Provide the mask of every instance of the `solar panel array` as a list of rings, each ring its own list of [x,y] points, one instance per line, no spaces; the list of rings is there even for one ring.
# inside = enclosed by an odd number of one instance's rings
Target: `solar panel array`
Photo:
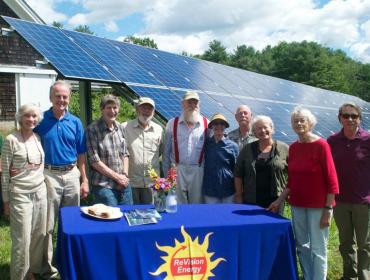
[[[370,107],[368,103],[356,97],[313,87],[223,65],[117,41],[102,38],[95,36],[38,24],[3,16],[8,23],[43,56],[50,62],[60,74],[69,79],[82,79],[94,81],[104,81],[108,83],[121,83],[128,87],[138,96],[147,96],[155,100],[157,112],[161,114],[167,120],[181,114],[181,97],[189,89],[198,92],[201,100],[201,113],[209,118],[215,113],[223,113],[229,121],[232,129],[237,127],[234,115],[236,108],[243,103],[251,107],[254,115],[268,115],[273,119],[275,126],[275,139],[291,143],[297,138],[290,126],[290,115],[295,106],[302,105],[308,108],[314,113],[318,120],[315,132],[323,137],[327,137],[340,129],[337,116],[338,107],[345,102],[355,102],[364,110],[363,125],[366,129],[370,129]]]
[[[32,24],[32,23],[7,17],[3,17],[10,25],[38,51],[42,55],[61,73],[66,77],[75,78],[92,79],[92,80],[112,82],[120,82],[110,72],[97,62],[81,48],[75,44],[57,28],[39,24]]]

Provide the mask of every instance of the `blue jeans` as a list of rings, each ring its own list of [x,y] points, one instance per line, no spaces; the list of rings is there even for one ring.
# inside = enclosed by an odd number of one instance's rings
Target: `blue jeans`
[[[291,206],[293,228],[296,242],[297,252],[301,266],[303,275],[305,280],[325,280],[327,272],[327,250],[329,230],[329,227],[320,228],[320,221],[323,210],[322,208],[305,208],[295,207]]]
[[[112,189],[98,186],[93,186],[93,191],[95,198],[95,202],[98,203],[102,203],[109,206],[126,205],[133,205],[132,190],[130,184],[128,187],[124,188],[121,190]]]

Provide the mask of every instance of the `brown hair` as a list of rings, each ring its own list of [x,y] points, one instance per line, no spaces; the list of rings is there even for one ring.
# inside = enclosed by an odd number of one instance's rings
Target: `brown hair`
[[[352,102],[349,102],[342,104],[339,109],[338,113],[338,117],[339,119],[342,113],[342,110],[346,107],[350,107],[354,108],[357,112],[361,121],[362,117],[362,111],[360,107],[356,104]]]

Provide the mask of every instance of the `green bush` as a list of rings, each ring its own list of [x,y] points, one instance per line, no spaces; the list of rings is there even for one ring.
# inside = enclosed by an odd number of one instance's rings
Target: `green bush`
[[[92,92],[92,120],[95,121],[101,117],[100,102],[102,97],[108,94],[113,94],[111,89],[104,88],[100,90],[96,90]],[[117,120],[121,123],[131,119],[135,118],[135,110],[133,106],[129,103],[121,96],[117,95],[120,100],[121,104],[120,110],[118,115]],[[79,92],[73,91],[71,101],[69,105],[69,111],[73,114],[79,116],[80,114],[80,99]]]

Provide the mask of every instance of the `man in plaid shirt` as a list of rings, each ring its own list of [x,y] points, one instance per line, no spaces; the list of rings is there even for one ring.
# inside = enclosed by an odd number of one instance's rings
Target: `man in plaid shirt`
[[[120,101],[116,96],[108,95],[103,97],[100,104],[100,108],[102,113],[102,117],[88,126],[86,132],[87,152],[91,167],[91,184],[96,203],[102,203],[106,205],[113,206],[121,204],[132,204],[132,192],[129,184],[128,171],[128,153],[123,129],[116,120],[120,107]]]

